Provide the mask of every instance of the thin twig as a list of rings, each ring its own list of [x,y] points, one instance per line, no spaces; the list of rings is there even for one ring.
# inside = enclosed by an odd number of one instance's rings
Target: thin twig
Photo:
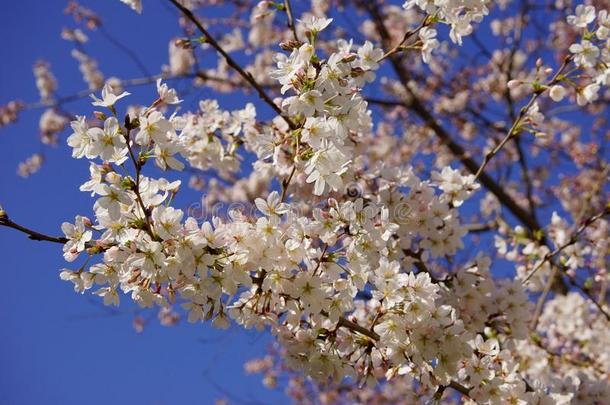
[[[601,314],[605,316],[606,320],[610,321],[610,314],[595,297],[593,297],[589,291],[585,288],[579,285],[574,278],[568,276],[568,281],[569,279],[570,284],[579,290],[589,298],[597,308]]]
[[[337,326],[346,328],[359,333],[375,341],[379,340],[381,338],[377,333],[343,317],[340,317]],[[456,390],[465,396],[469,397],[470,389],[462,385],[455,381],[451,381],[448,386]]]
[[[484,160],[475,174],[475,178],[478,179],[481,175],[487,165],[498,152],[514,137],[518,136],[521,123],[533,105],[544,91],[545,88],[535,89],[534,93],[526,105],[522,107],[517,118],[505,136],[499,144],[484,156]],[[571,60],[571,56],[566,56],[562,64],[548,84],[545,86],[552,86],[560,80],[561,75],[568,65]]]
[[[212,76],[203,71],[184,74],[182,75],[168,76],[160,74],[150,76],[121,80],[121,86],[125,88],[147,85],[154,83],[160,78],[164,80],[177,80],[197,78],[206,81],[217,83],[226,84],[237,87],[246,88],[251,88],[244,83],[222,77]],[[89,97],[92,91],[88,88],[67,96],[44,102],[39,102],[27,103],[23,108],[28,110],[42,108],[57,107],[67,103]],[[273,85],[261,85],[265,88],[279,88],[279,86]]]
[[[537,302],[532,320],[530,323],[530,330],[535,330],[537,326],[539,318],[542,312],[544,304],[551,290],[555,277],[557,273],[557,269],[558,268],[554,267],[546,283],[543,291]]]
[[[542,259],[526,277],[523,281],[523,284],[526,284],[533,276],[547,261],[551,261],[554,257],[563,251],[563,250],[577,242],[578,238],[585,230],[589,226],[595,222],[599,219],[607,215],[610,215],[610,207],[606,207],[603,211],[586,219],[580,227],[573,233],[568,241],[554,250],[547,253],[545,255]]]
[[[285,7],[288,19],[288,25],[291,30],[293,34],[294,40],[298,43],[300,42],[298,36],[295,25],[293,12],[292,9],[290,0],[284,0],[284,7]]]
[[[210,44],[225,60],[229,66],[233,68],[247,82],[256,90],[260,98],[266,103],[279,115],[286,121],[290,128],[294,130],[298,127],[266,93],[259,83],[254,78],[251,74],[247,72],[228,54],[205,28],[191,10],[182,5],[176,0],[168,0],[177,8],[196,26],[205,38],[206,42]]]
[[[296,165],[293,165],[292,169],[289,175],[286,179],[282,181],[282,187],[281,202],[284,202],[287,195],[287,191],[291,181],[296,171]]]
[[[427,15],[422,21],[419,26],[412,30],[406,31],[402,38],[400,42],[398,43],[391,49],[382,56],[377,62],[379,63],[391,56],[399,52],[401,48],[407,41],[411,37],[416,34],[424,27],[428,25],[430,20]]]

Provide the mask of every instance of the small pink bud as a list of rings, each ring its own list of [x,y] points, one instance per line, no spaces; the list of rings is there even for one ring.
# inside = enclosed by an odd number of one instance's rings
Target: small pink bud
[[[508,88],[511,89],[515,89],[519,87],[522,83],[520,80],[510,80],[507,84]]]

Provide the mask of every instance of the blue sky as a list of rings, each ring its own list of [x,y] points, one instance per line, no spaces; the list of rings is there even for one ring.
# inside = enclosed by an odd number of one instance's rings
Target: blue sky
[[[228,331],[216,331],[210,325],[182,323],[172,328],[162,327],[154,318],[139,336],[132,327],[135,308],[125,298],[118,314],[112,315],[101,306],[94,304],[95,297],[74,293],[70,284],[59,280],[59,270],[66,265],[62,257],[60,245],[31,241],[18,232],[3,228],[0,232],[0,253],[2,257],[2,290],[0,297],[0,403],[10,405],[45,404],[211,404],[215,399],[224,397],[217,387],[233,392],[236,397],[268,403],[280,403],[284,398],[282,393],[270,391],[263,386],[259,376],[246,376],[243,370],[243,361],[265,354],[270,337],[236,327]],[[41,110],[23,112],[18,123],[0,130],[0,203],[15,221],[50,234],[59,234],[61,222],[72,220],[77,213],[90,214],[92,201],[88,195],[79,191],[78,186],[88,178],[87,162],[72,159],[63,137],[59,148],[45,148],[46,161],[42,171],[26,180],[15,175],[18,163],[39,150],[38,121]],[[23,0],[16,2],[4,2],[0,20],[0,33],[5,40],[0,52],[0,105],[18,97],[29,102],[38,100],[38,95],[32,74],[32,66],[39,57],[49,61],[60,85],[59,94],[64,96],[86,88],[74,59],[70,56],[71,44],[59,38],[62,26],[75,27],[71,18],[62,14],[67,2],[63,0]],[[143,62],[154,72],[166,61],[169,37],[180,35],[174,12],[159,1],[145,1],[146,12],[140,17],[117,0],[90,1],[81,4],[95,8],[102,17],[107,31],[138,52]],[[117,75],[126,78],[142,76],[136,65],[99,35],[91,34],[87,48],[97,58],[106,77]],[[132,100],[150,101],[154,95],[152,88],[138,88]],[[90,114],[93,109],[87,100],[68,105],[71,111]],[[197,202],[198,196],[193,193],[184,198]],[[231,100],[222,100],[225,107],[231,108]]]

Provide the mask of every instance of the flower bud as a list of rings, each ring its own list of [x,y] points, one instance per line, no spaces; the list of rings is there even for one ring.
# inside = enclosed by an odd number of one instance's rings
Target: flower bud
[[[552,86],[549,92],[549,96],[553,101],[558,102],[562,100],[565,96],[566,92],[566,89],[560,85],[555,85],[553,86]]]
[[[94,111],[93,115],[94,113],[95,118],[101,121],[105,121],[107,117],[103,112],[98,111]]]
[[[86,217],[83,216],[82,219],[83,217],[83,223],[85,226],[86,227],[92,227],[93,225],[90,219]]]
[[[286,51],[291,51],[300,47],[301,45],[301,43],[297,41],[293,40],[290,40],[282,42],[279,45],[281,49],[285,50]]]
[[[189,39],[183,38],[179,38],[174,41],[175,46],[180,48],[183,49],[189,49],[194,48],[191,41]]]
[[[507,84],[508,88],[511,89],[515,89],[521,85],[523,83],[519,80],[510,80]]]

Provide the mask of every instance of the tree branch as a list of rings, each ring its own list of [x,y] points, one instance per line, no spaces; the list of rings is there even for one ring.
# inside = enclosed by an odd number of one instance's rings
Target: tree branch
[[[485,168],[491,160],[512,138],[517,137],[520,132],[519,129],[521,123],[533,105],[544,91],[544,87],[536,90],[526,105],[522,107],[517,118],[503,139],[496,147],[486,154],[482,163],[475,173],[475,177],[478,179],[482,175]],[[561,75],[572,59],[568,56],[564,58],[563,63],[557,71],[551,80],[546,86],[551,86],[558,82]]]
[[[294,39],[296,42],[300,42],[299,40],[294,21],[294,17],[292,9],[290,0],[284,0],[284,6],[286,10],[288,21],[288,25],[291,30],[293,34]]]
[[[409,97],[404,103],[406,107],[420,117],[423,121],[435,134],[439,139],[464,166],[471,174],[476,174],[479,168],[479,164],[469,156],[463,147],[453,140],[451,136],[422,103],[414,92],[407,84],[410,79],[410,75],[402,64],[401,54],[391,54],[389,59],[396,73]],[[542,228],[536,219],[522,207],[497,183],[485,173],[480,173],[479,180],[484,187],[497,197],[500,202],[521,222],[532,232]],[[384,47],[390,47],[391,38],[385,26],[383,17],[377,8],[375,1],[367,1],[359,0],[360,4],[367,9],[373,20],[380,35]]]
[[[586,219],[578,229],[573,233],[568,241],[554,250],[547,253],[543,258],[536,266],[526,277],[523,281],[524,284],[528,282],[539,269],[543,266],[545,262],[550,261],[563,250],[577,242],[578,238],[585,230],[589,226],[599,219],[607,215],[610,215],[610,206],[606,206],[603,211]]]
[[[38,241],[45,241],[57,243],[64,244],[69,240],[64,237],[56,237],[47,235],[30,229],[16,223],[9,219],[6,213],[0,209],[0,226],[2,226],[14,229],[26,234],[28,237],[30,239]]]
[[[224,58],[228,65],[240,74],[244,80],[250,84],[258,93],[259,97],[266,103],[279,115],[285,120],[291,129],[295,129],[298,127],[265,92],[263,88],[256,81],[252,75],[244,70],[220,45],[208,31],[203,26],[191,10],[185,7],[176,0],[169,0],[172,4],[182,12],[199,30],[205,38],[207,43],[208,43]]]

